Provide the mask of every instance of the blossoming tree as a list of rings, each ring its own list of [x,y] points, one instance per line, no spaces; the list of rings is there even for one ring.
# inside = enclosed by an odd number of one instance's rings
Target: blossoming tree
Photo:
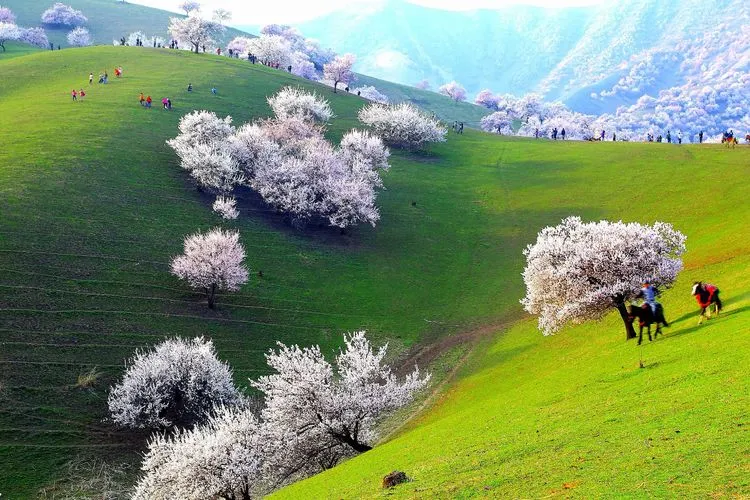
[[[170,35],[181,42],[190,43],[195,53],[198,53],[202,45],[208,45],[214,42],[214,39],[222,34],[225,28],[219,23],[207,20],[196,15],[192,15],[184,19],[178,18],[170,18],[169,31]]]
[[[239,233],[226,231],[216,228],[204,234],[199,233],[186,237],[184,245],[184,254],[176,257],[172,260],[171,267],[172,273],[179,278],[187,281],[192,288],[205,292],[208,298],[208,308],[215,308],[215,297],[217,291],[236,291],[248,281],[248,271],[244,264],[245,252],[239,241]]]
[[[355,55],[347,53],[343,55],[335,57],[332,61],[324,65],[324,79],[333,83],[334,87],[334,92],[337,92],[337,87],[340,82],[347,85],[355,81],[355,76],[352,70],[352,68],[356,60]]]
[[[456,81],[452,81],[443,85],[439,87],[439,93],[451,98],[453,100],[457,102],[466,100],[466,91],[464,87]]]
[[[539,316],[539,327],[546,335],[555,333],[567,322],[577,323],[600,318],[614,308],[618,310],[625,325],[627,338],[634,338],[635,334],[626,307],[626,302],[633,299],[644,282],[648,281],[659,288],[670,287],[681,269],[686,237],[667,223],[657,222],[651,226],[642,224],[604,221],[584,223],[579,217],[568,217],[557,226],[544,228],[538,235],[537,241],[524,250],[527,261],[523,276],[526,287],[526,296],[521,302],[528,312]]]
[[[92,45],[91,37],[89,31],[85,28],[81,27],[77,27],[67,34],[67,40],[70,45],[76,47],[83,47]]]
[[[412,149],[417,149],[430,142],[444,142],[447,131],[437,119],[429,117],[407,102],[395,105],[389,106],[378,104],[372,104],[361,109],[359,113],[359,119],[368,126],[387,143],[394,146]]]

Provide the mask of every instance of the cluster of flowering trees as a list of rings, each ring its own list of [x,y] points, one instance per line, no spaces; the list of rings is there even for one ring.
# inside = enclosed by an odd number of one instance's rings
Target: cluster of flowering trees
[[[332,364],[325,359],[318,346],[304,348],[279,344],[279,349],[268,353],[266,358],[273,373],[250,383],[263,394],[264,406],[256,413],[240,400],[230,385],[221,385],[219,392],[226,396],[227,403],[219,403],[210,417],[200,420],[190,429],[177,431],[170,435],[157,434],[151,440],[142,466],[143,474],[136,488],[135,499],[155,499],[252,498],[274,489],[292,480],[332,467],[342,459],[370,449],[376,437],[376,425],[385,415],[407,404],[429,381],[430,375],[421,376],[417,367],[400,382],[384,362],[387,346],[374,350],[363,331],[344,336],[344,346]],[[213,352],[201,338],[191,342],[173,341],[156,348],[161,357],[140,355],[130,369],[161,375],[167,380],[180,379],[181,370],[188,362],[173,359],[178,352],[190,361],[197,356],[203,361],[194,366],[194,392],[200,392],[205,379],[226,381],[227,367],[216,359]],[[182,392],[158,383],[157,401]],[[162,373],[163,367],[177,371],[176,375]],[[133,378],[128,371],[124,380]],[[129,393],[135,387],[128,383]]]
[[[53,26],[70,26],[75,27],[84,24],[88,21],[87,17],[80,11],[74,9],[70,6],[58,2],[48,9],[44,11],[41,17],[42,23]]]
[[[554,333],[568,322],[577,323],[602,317],[614,308],[619,311],[625,325],[627,338],[636,337],[626,309],[626,302],[635,298],[643,283],[648,282],[662,289],[672,285],[681,269],[686,237],[667,223],[657,222],[651,226],[634,223],[613,222],[604,221],[585,223],[578,217],[568,217],[557,226],[544,228],[538,235],[536,242],[524,251],[527,261],[523,276],[527,291],[526,296],[521,302],[528,312],[539,316],[539,328],[547,335]]]
[[[186,18],[170,18],[169,32],[172,37],[180,42],[190,45],[197,54],[203,45],[211,45],[217,37],[221,35],[225,29],[221,23],[204,19],[197,15],[190,15]],[[195,9],[188,12],[196,13]]]
[[[221,119],[211,112],[197,111],[184,116],[179,125],[180,135],[168,142],[181,159],[181,166],[188,171],[199,187],[221,195],[230,195],[237,186],[247,186],[254,190],[270,205],[299,222],[315,217],[324,218],[331,226],[344,228],[363,221],[374,225],[379,219],[379,212],[375,205],[376,189],[382,187],[380,172],[388,169],[389,152],[380,138],[356,130],[345,134],[337,148],[324,138],[320,124],[328,121],[333,116],[329,104],[319,96],[296,89],[285,88],[268,100],[275,114],[275,118],[259,121],[236,128],[232,126],[231,117]]]
[[[0,6],[0,48],[5,52],[5,42],[19,42],[35,46],[41,48],[46,48],[49,43],[45,31],[41,28],[24,28],[20,27],[15,24],[16,16],[9,8]]]
[[[429,117],[408,102],[395,105],[371,104],[361,109],[359,113],[359,120],[369,126],[389,145],[410,149],[417,149],[430,142],[444,142],[447,131],[436,118]]]

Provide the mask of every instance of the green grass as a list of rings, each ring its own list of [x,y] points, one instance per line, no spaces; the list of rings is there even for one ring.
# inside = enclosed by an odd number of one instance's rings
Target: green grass
[[[136,463],[146,437],[118,431],[105,422],[107,388],[122,373],[122,361],[136,349],[172,335],[213,337],[221,358],[231,362],[238,384],[264,372],[263,352],[277,341],[319,345],[329,354],[339,345],[341,332],[366,327],[377,341],[389,341],[395,356],[402,356],[418,345],[520,316],[522,247],[533,240],[539,229],[572,214],[643,221],[668,220],[689,236],[688,267],[681,290],[666,301],[667,313],[676,317],[691,309],[683,291],[693,274],[718,282],[729,300],[728,313],[741,310],[748,294],[741,272],[747,265],[747,184],[750,150],[644,144],[572,143],[503,139],[470,131],[420,154],[395,153],[379,202],[383,218],[377,228],[359,227],[344,236],[326,229],[293,230],[270,211],[241,194],[242,218],[225,225],[210,210],[210,199],[196,193],[164,141],[175,134],[180,115],[201,107],[232,115],[237,123],[270,114],[264,98],[284,84],[300,84],[326,94],[337,116],[327,132],[333,140],[356,125],[356,113],[363,101],[267,68],[222,58],[178,52],[102,47],[33,54],[0,62],[0,128],[4,134],[0,157],[0,467],[1,494],[24,499],[62,475],[67,461],[103,457],[115,463]],[[375,494],[382,468],[402,467],[418,481],[397,491],[409,497],[417,487],[451,496],[450,482],[479,494],[509,456],[524,468],[555,446],[527,454],[509,446],[523,421],[540,422],[555,415],[540,413],[538,404],[558,401],[560,412],[583,411],[622,388],[623,402],[613,398],[614,409],[657,386],[621,385],[629,378],[676,379],[665,391],[693,391],[697,409],[726,424],[736,413],[733,406],[708,404],[710,392],[746,389],[728,382],[747,355],[740,342],[747,315],[735,313],[705,327],[713,335],[681,335],[693,325],[677,323],[664,340],[647,347],[653,370],[632,370],[637,353],[614,322],[587,326],[553,338],[543,338],[526,322],[475,351],[459,382],[442,395],[441,402],[392,442],[292,491],[347,496]],[[220,224],[240,229],[252,271],[264,271],[237,294],[222,297],[215,313],[167,272],[169,259],[180,251],[184,235]],[[88,72],[122,64],[126,78],[90,88],[85,102],[71,103],[69,90],[87,85]],[[693,386],[682,358],[699,360],[716,345],[713,377]],[[574,447],[583,437],[557,420],[543,429],[563,447]],[[174,100],[175,111],[145,110],[136,103],[140,91]],[[742,464],[743,450],[737,445],[712,458],[725,471],[714,482],[733,477],[727,463]],[[575,392],[588,379],[590,399],[570,407],[563,396]],[[95,366],[100,375],[91,388],[75,386]],[[531,391],[523,413],[512,412],[525,386]],[[527,483],[508,484],[505,491],[522,497]],[[688,423],[696,420],[679,404],[672,411]],[[680,450],[698,455],[702,448],[688,444]],[[563,474],[541,459],[536,466]],[[446,472],[451,469],[463,479],[453,482]],[[648,179],[656,188],[644,190],[642,179]],[[448,422],[464,421],[473,425],[454,427]],[[679,400],[665,396],[660,407]],[[488,457],[478,466],[472,454]],[[189,81],[196,89],[191,95],[184,90]],[[632,471],[648,466],[630,461]],[[632,486],[633,472],[621,480]],[[603,416],[588,414],[591,425]],[[667,467],[679,466],[670,454]]]

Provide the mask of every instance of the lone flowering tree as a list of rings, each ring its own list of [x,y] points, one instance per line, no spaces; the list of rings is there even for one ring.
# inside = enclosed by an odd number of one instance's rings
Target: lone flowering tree
[[[199,2],[191,0],[187,0],[181,2],[178,6],[180,10],[184,11],[186,15],[190,15],[191,13],[200,11],[201,5]]]
[[[195,53],[199,53],[200,47],[206,45],[213,43],[214,39],[222,34],[225,28],[219,23],[206,20],[196,15],[193,15],[183,19],[179,18],[170,18],[169,31],[171,36],[181,42],[190,43]]]
[[[643,283],[647,281],[660,288],[670,288],[681,269],[686,237],[667,223],[657,222],[651,226],[634,223],[600,221],[585,223],[578,217],[568,217],[560,225],[543,229],[538,235],[536,243],[527,247],[524,252],[528,262],[523,274],[527,290],[526,297],[520,301],[528,312],[539,316],[539,327],[546,335],[553,334],[568,322],[577,323],[601,318],[614,308],[618,310],[625,326],[627,340],[636,336],[626,309],[626,302],[635,298]]]
[[[85,28],[81,27],[77,27],[67,34],[67,39],[68,43],[72,46],[77,47],[84,47],[92,45],[91,37],[89,31]]]
[[[172,273],[178,277],[187,281],[192,288],[204,291],[208,298],[208,306],[213,309],[215,305],[215,295],[218,290],[237,291],[239,287],[248,282],[248,271],[244,264],[245,252],[239,241],[239,233],[226,231],[216,228],[204,234],[199,233],[186,237],[184,245],[184,254],[174,258],[171,264]]]
[[[358,116],[361,122],[371,127],[375,133],[381,137],[384,142],[393,146],[411,149],[417,149],[430,142],[444,142],[447,131],[437,119],[426,115],[414,106],[408,103],[403,103],[391,106],[374,103],[361,109]]]
[[[9,41],[15,41],[19,39],[21,35],[21,31],[15,24],[9,23],[0,22],[0,49],[1,47],[4,53],[6,50],[5,43]]]
[[[349,53],[335,57],[334,60],[329,63],[324,65],[323,69],[324,73],[324,79],[334,83],[334,92],[337,92],[337,87],[339,83],[343,83],[347,85],[353,82],[355,78],[352,68],[356,60],[355,55]]]
[[[82,12],[74,9],[70,6],[58,2],[44,12],[41,17],[42,23],[54,26],[79,26],[86,23],[88,20],[86,16],[84,16]]]
[[[456,102],[463,101],[466,99],[466,91],[464,87],[456,81],[452,81],[443,85],[439,88],[439,93],[449,97]]]

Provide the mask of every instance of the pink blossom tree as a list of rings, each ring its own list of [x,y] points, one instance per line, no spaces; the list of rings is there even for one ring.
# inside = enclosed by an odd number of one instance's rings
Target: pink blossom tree
[[[16,16],[13,13],[10,8],[0,6],[0,23],[15,24],[16,20]]]
[[[488,89],[484,89],[478,93],[475,99],[475,104],[485,107],[489,109],[496,110],[497,106],[498,98]]]
[[[457,102],[466,100],[466,92],[465,88],[456,81],[452,81],[443,85],[439,87],[439,93],[444,95],[448,97]]]
[[[46,34],[45,30],[39,27],[35,28],[21,29],[21,33],[19,39],[22,42],[40,48],[47,48],[49,45],[49,41]]]
[[[21,31],[15,24],[7,23],[0,22],[0,48],[2,48],[4,53],[6,50],[5,43],[9,41],[15,41],[19,39],[21,35]]]
[[[120,383],[111,388],[108,398],[108,406],[112,420],[119,426],[137,429],[156,429],[177,426],[191,426],[208,418],[214,407],[236,405],[243,399],[234,384],[229,366],[217,359],[212,341],[200,337],[190,340],[179,338],[169,339],[149,350],[137,351],[134,357],[127,362],[127,369]]]
[[[536,242],[525,249],[527,264],[522,276],[526,285],[526,297],[520,301],[528,312],[539,316],[539,327],[546,335],[553,334],[568,322],[577,323],[601,318],[614,308],[619,312],[626,328],[626,339],[634,338],[635,334],[626,307],[626,302],[632,300],[646,280],[662,289],[672,286],[682,266],[681,256],[685,251],[685,236],[667,223],[657,222],[651,226],[634,223],[613,222],[604,221],[585,223],[578,217],[568,217],[558,226],[544,228],[538,235]]]
[[[346,85],[350,84],[355,80],[355,76],[352,70],[352,68],[356,60],[355,56],[352,54],[343,54],[345,55],[338,56],[332,61],[324,66],[324,79],[333,83],[334,88],[334,92],[337,92],[337,87],[340,82]]]
[[[171,264],[172,274],[188,282],[191,288],[202,291],[207,295],[209,308],[213,309],[215,305],[215,299],[217,291],[236,291],[248,281],[248,271],[244,264],[245,252],[239,241],[239,233],[226,231],[216,228],[204,234],[198,233],[185,238],[183,254],[174,258]]]
[[[44,12],[41,17],[42,23],[55,26],[79,26],[86,23],[88,20],[86,16],[84,16],[82,12],[74,9],[70,6],[58,2]]]

